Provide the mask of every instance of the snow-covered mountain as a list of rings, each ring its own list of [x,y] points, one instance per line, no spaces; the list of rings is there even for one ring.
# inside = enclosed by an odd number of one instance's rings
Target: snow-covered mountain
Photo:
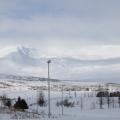
[[[50,59],[48,58],[50,57],[46,58],[42,58],[39,56],[40,55],[36,53],[40,52],[36,50],[38,49],[28,48],[22,46],[20,47],[16,47],[16,50],[14,47],[14,51],[13,49],[11,53],[11,50],[9,53],[9,50],[7,55],[0,58],[0,63],[3,59],[4,61],[8,60],[17,64],[22,65],[32,65],[30,66],[40,65],[40,62]],[[93,60],[87,60],[70,58],[66,58],[52,57],[53,58],[49,58],[51,59],[55,62],[57,63],[61,63],[62,61],[62,63],[71,64],[80,64],[84,65],[93,64],[91,65],[98,64],[102,65],[107,64],[116,64],[120,63],[120,58],[111,58],[107,59]]]
[[[5,56],[2,58],[0,58],[0,62],[7,61],[8,61],[15,64],[20,65],[25,65],[23,66],[30,65],[36,65],[37,64],[37,60],[33,58],[31,52],[33,51],[31,49],[23,47],[18,47],[15,49],[16,50],[9,53]]]
[[[114,79],[119,79],[119,76],[118,69],[116,69],[116,66],[118,66],[120,62],[120,58],[113,58],[97,60],[86,60],[71,58],[65,58],[55,57],[49,58],[51,57],[45,58],[41,57],[38,49],[22,47],[14,47],[14,49],[6,52],[7,54],[1,57],[0,58],[0,73],[18,75],[25,75],[45,77],[47,76],[47,60],[50,59],[52,60],[51,67],[50,66],[51,71],[51,75],[53,78],[64,79],[85,79],[89,80],[98,79],[111,79],[116,78]],[[110,78],[108,74],[113,74]],[[111,65],[114,69],[110,70]],[[102,70],[104,69],[105,71]]]

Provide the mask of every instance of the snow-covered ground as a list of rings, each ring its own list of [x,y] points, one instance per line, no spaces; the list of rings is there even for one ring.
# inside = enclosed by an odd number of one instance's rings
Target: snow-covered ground
[[[120,118],[120,109],[118,103],[118,98],[114,98],[114,104],[113,102],[113,98],[111,98],[111,102],[110,107],[108,110],[106,102],[103,106],[103,109],[99,109],[99,98],[96,97],[96,91],[101,84],[104,88],[106,84],[102,83],[72,82],[64,81],[60,82],[51,82],[51,114],[52,114],[50,119],[53,120],[119,120]],[[26,113],[21,112],[15,112],[7,110],[0,110],[0,120],[23,119],[27,120],[32,119],[38,119],[45,120],[49,119],[47,115],[48,113],[48,106],[43,107],[39,107],[36,103],[37,103],[37,98],[40,91],[43,91],[46,100],[47,102],[47,94],[48,96],[47,89],[47,81],[22,81],[16,80],[1,80],[0,83],[0,94],[1,96],[5,94],[7,97],[12,98],[15,100],[20,96],[20,97],[25,99],[29,106],[29,111],[28,109]],[[63,111],[64,115],[62,115],[62,108],[61,106],[57,107],[56,103],[61,101],[62,92],[61,91],[61,87],[63,84],[63,99],[67,98],[70,102],[74,102],[74,107],[63,107]],[[115,91],[120,89],[119,86],[114,86],[110,85],[109,87],[111,91]],[[89,88],[89,91],[85,91],[88,90]],[[35,113],[39,112],[38,113],[38,114]],[[15,102],[14,100],[13,103]]]

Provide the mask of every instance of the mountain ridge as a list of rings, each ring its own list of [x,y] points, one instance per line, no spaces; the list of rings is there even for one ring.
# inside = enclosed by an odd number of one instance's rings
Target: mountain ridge
[[[53,78],[68,79],[90,79],[90,80],[94,78],[95,79],[103,79],[103,76],[106,80],[107,79],[108,73],[105,72],[102,72],[102,66],[104,67],[113,65],[115,66],[114,69],[116,70],[116,65],[119,65],[120,63],[120,58],[112,58],[96,60],[85,60],[73,58],[63,57],[64,58],[56,57],[51,57],[46,58],[42,57],[33,57],[35,56],[34,53],[37,55],[35,52],[37,50],[35,49],[23,47],[17,47],[16,49],[0,59],[0,73],[17,75],[30,76],[30,75],[35,76],[41,76],[42,78],[46,77],[47,69],[47,62],[50,58],[52,62],[50,68]],[[117,71],[111,71],[109,73],[114,73],[112,78],[118,79],[118,69]],[[93,73],[91,73],[90,68],[93,69]],[[85,71],[83,74],[83,70]],[[74,77],[74,78],[71,77],[75,76]],[[90,71],[90,75],[89,73]],[[100,73],[100,77],[99,75]]]

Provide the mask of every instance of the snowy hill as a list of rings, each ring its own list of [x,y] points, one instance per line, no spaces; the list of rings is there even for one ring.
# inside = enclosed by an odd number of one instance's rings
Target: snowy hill
[[[33,51],[28,48],[23,47],[19,47],[17,48],[16,49],[16,50],[12,52],[11,52],[7,55],[0,59],[0,63],[2,61],[10,61],[12,63],[20,65],[26,65],[24,66],[29,65],[37,65],[37,60],[33,58],[31,52]]]
[[[51,67],[50,66],[51,72],[52,79],[53,78],[58,79],[62,79],[71,80],[69,79],[76,80],[84,80],[97,81],[101,80],[106,81],[113,82],[113,80],[116,80],[118,82],[119,79],[118,74],[119,76],[118,69],[115,67],[119,65],[120,58],[113,58],[97,60],[81,59],[72,58],[64,57],[63,58],[54,56],[52,57],[48,56],[47,58],[45,57],[41,57],[41,52],[37,49],[20,46],[21,47],[14,47],[5,51],[0,55],[0,73],[7,74],[19,75],[24,76],[39,76],[43,78],[45,78],[47,75],[47,60],[50,59],[52,60]],[[109,65],[110,66],[112,66],[114,71],[110,71]],[[104,69],[105,71],[102,70]],[[109,73],[109,77],[108,75]],[[111,74],[111,78],[110,76]]]
[[[18,80],[22,81],[20,80],[29,81],[47,81],[48,79],[49,78],[44,78],[32,76],[24,76],[16,75],[12,75],[8,74],[10,75],[6,74],[0,74],[0,80],[6,80],[4,81],[11,80],[16,80],[20,81]],[[59,82],[59,80],[55,79],[51,79],[52,82]]]

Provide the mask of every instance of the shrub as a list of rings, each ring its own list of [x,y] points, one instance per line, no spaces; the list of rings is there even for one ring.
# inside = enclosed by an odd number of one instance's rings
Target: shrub
[[[60,101],[59,103],[58,100],[56,104],[58,107],[64,105],[62,106],[69,107],[74,107],[74,102],[69,102],[68,99],[63,100],[65,101]]]
[[[11,106],[11,99],[9,97],[8,99],[6,95],[2,95],[4,96],[0,96],[2,102],[4,106],[6,106],[10,108]]]
[[[23,110],[28,109],[28,106],[25,100],[20,98],[19,96],[18,99],[14,105],[15,110],[16,109],[20,109]]]
[[[5,104],[9,109],[11,106],[11,99],[7,99]]]
[[[46,103],[43,92],[40,92],[38,98],[37,102],[39,106],[45,106]]]
[[[96,96],[97,97],[108,97],[109,95],[108,91],[100,91],[102,92],[98,92]]]
[[[107,91],[100,91],[102,92],[98,92],[96,96],[97,97],[120,97],[120,92],[119,91],[115,92],[110,92],[110,93]]]

